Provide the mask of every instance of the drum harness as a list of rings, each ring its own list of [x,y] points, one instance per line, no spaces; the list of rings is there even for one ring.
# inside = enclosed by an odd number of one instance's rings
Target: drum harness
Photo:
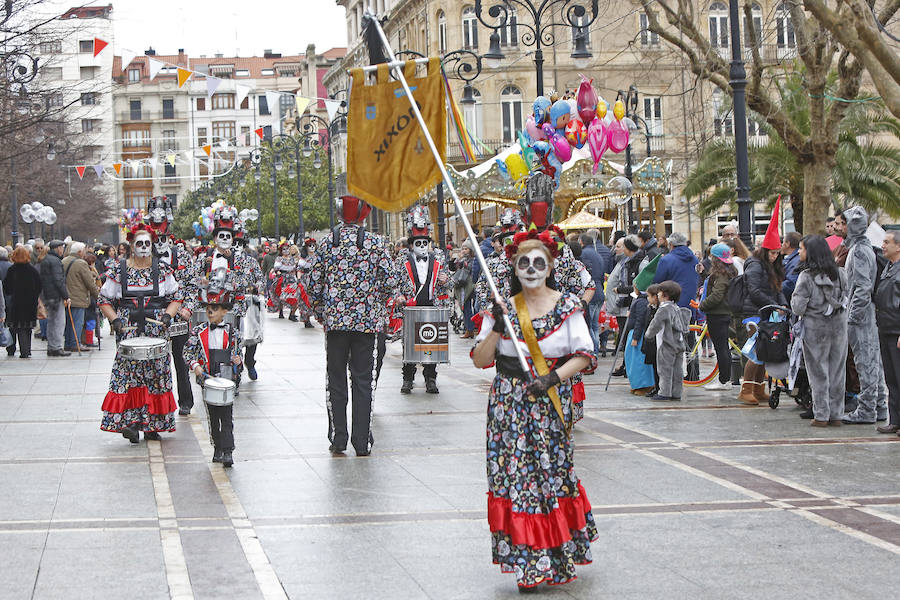
[[[122,295],[123,300],[130,299],[135,308],[129,311],[129,322],[137,324],[139,336],[145,335],[146,320],[149,315],[148,310],[166,309],[167,303],[164,297],[159,295],[159,262],[157,257],[153,257],[151,267],[152,288],[149,292],[129,290],[128,281],[127,259],[121,259],[120,264]]]

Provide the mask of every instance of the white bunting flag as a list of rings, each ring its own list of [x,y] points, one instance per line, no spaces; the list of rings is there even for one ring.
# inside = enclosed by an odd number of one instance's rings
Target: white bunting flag
[[[240,84],[236,84],[235,88],[237,97],[236,100],[236,105],[239,106],[241,105],[252,89],[251,87],[246,85]]]
[[[125,70],[131,63],[137,55],[137,53],[133,51],[126,49],[122,49],[121,53],[122,65],[122,69]]]
[[[216,91],[223,81],[219,78],[207,75],[206,77],[207,93],[208,97],[211,97]]]
[[[102,178],[102,177],[104,171],[104,167],[102,164],[98,164],[93,166],[94,169],[96,174],[97,174],[98,178]]]
[[[311,101],[311,99],[297,95],[295,99],[297,111],[297,118],[303,115]]]
[[[150,79],[154,79],[159,72],[165,65],[163,62],[152,58],[149,58],[148,62]]]
[[[174,167],[176,163],[177,155],[178,154],[171,153],[173,154],[168,154],[166,157],[167,162],[172,166]]]
[[[281,95],[281,93],[277,92],[270,91],[266,91],[265,94],[269,111],[272,115],[276,116],[280,116],[280,111],[279,107]]]
[[[328,114],[329,122],[334,120],[336,114],[340,107],[340,101],[334,100],[323,100]]]
[[[227,151],[229,147],[229,140],[227,139],[222,139],[219,144],[220,148],[224,151]]]

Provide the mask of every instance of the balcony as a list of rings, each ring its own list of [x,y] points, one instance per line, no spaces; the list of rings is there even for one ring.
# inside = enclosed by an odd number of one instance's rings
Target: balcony
[[[164,120],[185,120],[187,117],[185,112],[176,110],[170,111],[128,110],[119,112],[119,123],[136,122]]]
[[[157,147],[158,153],[168,153],[177,152],[181,149],[181,145],[175,141],[163,141],[158,143]]]
[[[163,177],[161,180],[161,185],[164,187],[180,187],[181,184],[179,179],[175,177]]]
[[[482,162],[492,157],[512,143],[506,143],[499,139],[483,139],[480,146],[476,144],[475,151],[475,163]],[[464,162],[462,151],[459,143],[450,143],[447,148],[446,159],[448,162],[455,163]]]

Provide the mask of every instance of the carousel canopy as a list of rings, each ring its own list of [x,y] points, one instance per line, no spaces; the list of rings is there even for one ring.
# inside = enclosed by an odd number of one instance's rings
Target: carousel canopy
[[[557,224],[561,229],[566,231],[573,230],[579,230],[612,228],[616,225],[612,221],[599,217],[589,212],[583,210]]]

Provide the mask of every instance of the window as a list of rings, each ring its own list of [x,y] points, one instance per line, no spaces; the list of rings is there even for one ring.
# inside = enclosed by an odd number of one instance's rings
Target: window
[[[503,143],[512,143],[516,141],[517,131],[522,128],[522,98],[521,91],[516,86],[506,86],[501,93],[501,106],[503,137]]]
[[[49,54],[60,53],[62,52],[61,41],[52,41],[48,42],[41,42],[39,48],[41,54]]]
[[[200,97],[196,99],[196,110],[199,111],[205,111],[206,109],[206,98],[204,97]]]
[[[162,141],[160,147],[161,151],[172,151],[177,150],[177,145],[175,139],[176,130],[162,130]]]
[[[251,141],[250,126],[241,126],[240,130],[241,132],[241,137],[245,146],[251,146]]]
[[[277,73],[279,77],[297,77],[298,73],[298,66],[281,66],[277,68]]]
[[[715,2],[710,6],[709,19],[709,25],[710,41],[713,48],[726,49],[729,47],[729,36],[728,13],[727,7],[722,2]]]
[[[150,165],[139,160],[135,160],[133,165],[128,162],[125,163],[123,170],[124,178],[131,179],[135,179],[139,178],[144,179],[148,179],[152,177],[152,170]]]
[[[651,148],[655,150],[662,150],[663,121],[660,97],[645,97],[643,98],[644,108],[644,116],[651,139]]]
[[[266,96],[262,95],[257,97],[258,115],[271,115],[268,105]]]
[[[264,76],[272,76],[276,73],[275,72],[273,68],[265,68],[261,70],[261,75]]]
[[[747,126],[748,130],[748,136],[751,137],[764,138],[768,136],[766,128],[760,123],[756,119],[748,118]]]
[[[755,35],[756,43],[757,48],[761,47],[761,42],[763,34],[762,25],[762,10],[759,4],[754,3],[751,8],[752,20],[748,20],[745,15],[743,22],[744,30],[744,44],[747,49],[751,49],[753,45],[751,42],[750,29],[752,23],[752,28]]]
[[[721,137],[733,136],[733,120],[730,108],[725,105],[724,93],[719,89],[714,89],[712,96],[712,105],[714,120],[714,136]]]
[[[142,120],[142,105],[141,100],[129,100],[129,106],[130,120]]]
[[[263,140],[266,141],[271,141],[272,139],[272,127],[271,125],[267,125],[263,127]]]
[[[123,131],[123,147],[129,148],[140,147],[148,147],[150,144],[150,131],[146,129],[131,129],[129,130]]]
[[[278,116],[281,117],[289,113],[290,110],[296,106],[296,101],[294,96],[287,94],[280,94],[279,102],[280,108],[280,112]]]
[[[128,82],[139,82],[141,79],[141,69],[128,69]]]
[[[207,145],[208,141],[208,129],[205,127],[199,127],[197,130],[197,142],[199,146]]]
[[[213,142],[216,143],[226,139],[234,143],[235,139],[235,121],[219,121],[217,122],[213,122],[212,131]]]
[[[796,43],[795,34],[789,8],[783,1],[776,9],[776,33],[777,47],[781,49],[787,48],[796,49]]]
[[[249,77],[251,72],[247,69],[237,69],[235,73],[236,77]]]
[[[79,53],[94,53],[94,44],[93,40],[79,40]]]
[[[168,178],[172,178],[176,177],[176,167],[167,161],[164,165],[164,177]]]
[[[46,79],[51,81],[56,80],[61,80],[63,75],[61,67],[42,67],[41,71]]]
[[[175,119],[174,102],[174,98],[162,99],[162,119]]]
[[[470,50],[477,50],[478,46],[478,42],[477,19],[474,8],[468,7],[463,10],[462,17],[463,41],[463,48]]]
[[[171,202],[173,207],[173,208],[177,206],[177,194],[167,194],[167,196]]]
[[[151,192],[148,190],[126,190],[124,196],[125,208],[129,209],[133,208],[146,210],[148,202],[151,196]]]
[[[240,104],[240,109],[246,110],[249,109],[249,97],[245,96]]]
[[[82,105],[93,105],[97,104],[98,94],[94,92],[90,92],[86,93],[81,93],[80,98]]]
[[[465,123],[468,130],[472,135],[479,139],[482,137],[483,121],[483,107],[481,93],[473,87],[472,91],[476,102],[474,105],[467,105],[463,108]]]
[[[96,132],[100,132],[100,119],[82,119],[81,121],[83,133]]]
[[[64,103],[63,93],[59,91],[55,91],[50,93],[47,98],[48,107],[62,107]]]
[[[508,11],[506,25],[498,30],[500,37],[500,42],[502,46],[507,46],[514,47],[518,45],[517,24],[517,16],[514,8],[507,5]],[[498,19],[498,26],[502,18],[502,14]]]
[[[445,15],[443,11],[439,11],[437,16],[438,28],[438,35],[439,51],[442,55],[446,53],[447,47],[447,28]]]
[[[224,93],[219,94],[213,94],[211,103],[211,107],[213,110],[220,109],[233,109],[235,97],[234,94]]]
[[[99,68],[91,66],[85,67],[80,67],[80,78],[83,80],[94,79],[97,75]]]
[[[659,38],[658,33],[649,31],[649,19],[647,13],[640,13],[639,17],[640,29],[640,43],[642,47],[659,46]]]

